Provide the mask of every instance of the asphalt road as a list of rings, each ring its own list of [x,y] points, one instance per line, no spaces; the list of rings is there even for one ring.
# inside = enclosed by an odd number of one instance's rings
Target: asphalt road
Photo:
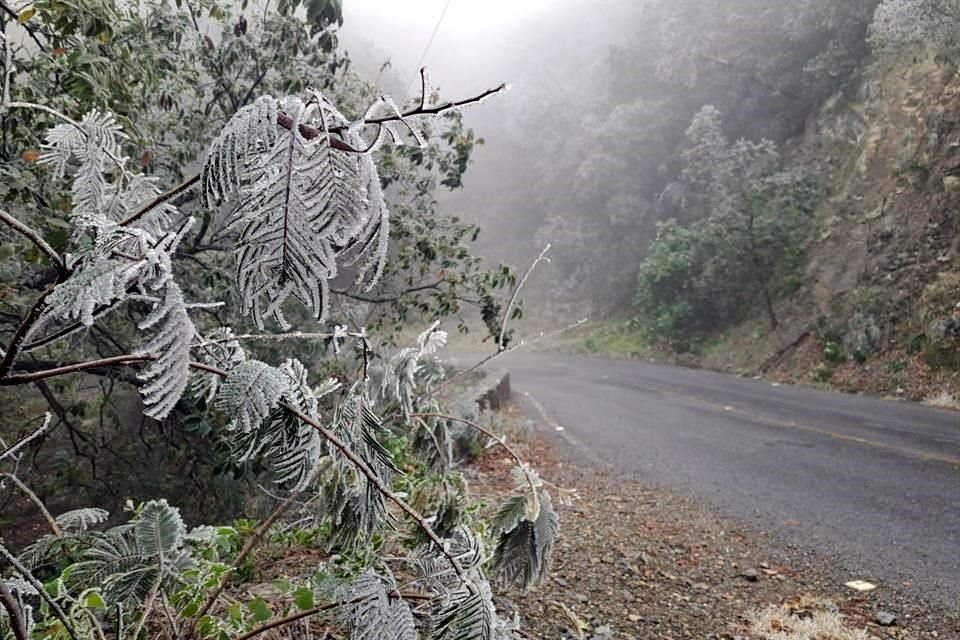
[[[524,394],[553,430],[579,446],[594,461],[702,499],[732,515],[841,562],[839,573],[858,579],[907,588],[953,609],[960,603],[960,414],[911,404],[771,384],[717,373],[656,365],[645,362],[520,353],[507,355],[496,364],[510,369],[513,394]]]

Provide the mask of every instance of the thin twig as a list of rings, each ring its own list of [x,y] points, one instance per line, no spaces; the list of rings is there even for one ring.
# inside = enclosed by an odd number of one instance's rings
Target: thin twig
[[[522,340],[502,350],[495,351],[479,360],[469,367],[444,380],[441,384],[417,397],[418,402],[424,398],[436,395],[445,388],[491,361],[523,347],[528,347],[543,341],[562,334],[585,323],[588,319],[584,318],[555,331],[546,334],[542,333],[534,339],[528,340]]]
[[[154,360],[155,356],[147,354],[140,355],[128,354],[75,363],[60,367],[27,373],[8,375],[0,378],[0,386],[14,386],[39,380],[82,371],[92,369],[132,364]]]
[[[40,251],[48,256],[53,261],[58,272],[62,277],[66,277],[67,273],[67,268],[64,259],[40,236],[38,232],[20,221],[6,211],[0,210],[0,220],[20,233],[34,243]]]
[[[16,486],[38,507],[57,538],[61,538],[65,535],[62,530],[54,518],[40,498],[24,483],[13,473],[0,472],[0,478],[8,478]]]
[[[66,115],[46,105],[36,103],[19,101],[5,101],[2,106],[8,109],[19,108],[42,111],[73,126],[83,132],[84,130],[80,123]]]
[[[19,604],[3,580],[0,580],[0,602],[7,611],[11,627],[16,640],[29,640],[29,634],[23,612]]]
[[[248,640],[271,630],[317,614],[341,606],[341,603],[334,603],[318,606],[313,608],[288,615],[284,617],[271,620],[235,638],[234,640]]]
[[[524,473],[525,477],[535,499],[538,491],[532,476],[527,472],[527,464],[521,456],[505,442],[504,438],[498,436],[478,423],[468,419],[441,413],[424,412],[411,414],[411,417],[430,417],[462,423],[474,429],[490,438],[511,456]]]
[[[507,323],[510,318],[510,314],[520,292],[529,277],[539,263],[544,260],[550,261],[545,257],[551,246],[548,242],[536,259],[532,262],[515,288],[504,311],[501,321],[500,333],[497,342],[497,347],[500,352],[505,349],[504,340],[506,331]]]
[[[204,604],[190,620],[183,637],[189,640],[195,636],[197,622],[209,612],[225,589],[231,576],[253,551],[269,529],[277,520],[296,500],[303,493],[299,491],[291,494],[271,512],[265,520],[258,526],[247,540],[230,567],[221,575],[217,586],[208,596]],[[212,367],[194,366],[199,363],[191,363],[194,368],[214,373],[226,373]]]
[[[0,452],[0,460],[12,455],[27,444],[41,435],[46,432],[49,427],[51,420],[51,415],[46,412],[43,422],[39,428],[29,435],[16,442],[2,452]]]
[[[2,104],[5,105],[10,102],[10,85],[13,74],[12,51],[8,37],[5,32],[0,32],[0,37],[3,41],[4,45],[5,59],[2,98]]]
[[[328,610],[363,601],[363,596],[352,600],[341,602],[335,602],[317,606],[307,610],[298,612],[268,621],[257,627],[233,639],[236,640],[249,640],[268,631],[283,626]],[[432,600],[433,596],[415,593],[401,593],[394,591],[387,595],[405,600]]]
[[[0,554],[19,574],[37,590],[40,597],[46,601],[54,615],[59,619],[70,636],[74,640],[80,640],[78,635],[74,628],[70,619],[53,597],[49,594],[44,586],[1,542],[0,544]]]
[[[188,190],[200,180],[202,174],[198,174],[186,179],[180,184],[166,192],[158,196],[153,200],[142,207],[120,223],[120,226],[128,226],[140,219],[154,209]]]
[[[131,637],[134,640],[138,638],[151,612],[159,590],[164,573],[161,555],[161,566],[156,579],[153,584],[143,607],[143,611]]]

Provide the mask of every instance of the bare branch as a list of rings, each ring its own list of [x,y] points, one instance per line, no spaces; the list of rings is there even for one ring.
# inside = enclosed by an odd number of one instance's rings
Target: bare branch
[[[54,534],[58,538],[62,538],[64,534],[62,530],[54,518],[40,498],[25,484],[15,475],[11,473],[0,472],[0,478],[7,478],[25,494],[39,509],[51,528]]]
[[[5,378],[10,371],[20,352],[21,347],[33,325],[38,321],[46,307],[46,298],[53,293],[54,288],[50,287],[39,296],[30,310],[18,327],[15,332],[0,364],[0,379]]]
[[[147,354],[142,355],[129,354],[73,363],[68,365],[27,373],[8,375],[0,378],[0,386],[13,386],[53,377],[90,370],[139,363],[154,360],[155,356]]]
[[[522,347],[529,346],[548,339],[562,334],[587,322],[587,318],[583,318],[569,325],[555,331],[548,333],[543,333],[531,340],[521,340],[502,350],[498,350],[482,358],[469,367],[446,379],[439,385],[434,388],[423,393],[417,397],[417,402],[427,397],[434,396],[454,382],[463,378],[492,360]]]
[[[317,614],[326,611],[339,607],[342,604],[335,602],[298,612],[279,618],[271,620],[235,638],[234,640],[249,640],[253,638],[269,631]]]
[[[507,305],[502,316],[500,332],[497,342],[497,348],[501,351],[505,348],[504,339],[507,323],[510,317],[510,314],[520,292],[527,280],[538,264],[542,261],[549,261],[546,255],[551,246],[548,242],[535,260],[531,264],[515,288]]]
[[[0,210],[0,220],[8,225],[24,236],[36,245],[38,249],[52,260],[57,269],[58,273],[61,277],[66,277],[67,273],[67,268],[64,260],[42,237],[39,233],[10,214],[3,210]]]
[[[71,620],[66,614],[57,602],[47,591],[43,584],[1,543],[0,544],[0,555],[28,582],[37,590],[39,595],[49,606],[55,617],[57,617],[63,625],[72,640],[80,640]]]
[[[200,174],[196,174],[182,182],[177,186],[158,196],[149,203],[145,205],[120,223],[121,226],[128,226],[140,219],[154,209],[183,193],[187,191],[200,180]]]
[[[232,566],[222,573],[217,587],[209,594],[204,604],[190,620],[184,635],[185,640],[190,640],[194,637],[197,623],[209,612],[225,589],[231,576],[253,551],[269,529],[277,520],[296,500],[303,492],[294,492],[275,508],[268,516],[254,531],[245,543],[243,547],[234,560]],[[222,375],[227,375],[224,371],[196,363],[193,363],[194,368]]]
[[[29,640],[29,634],[21,607],[8,588],[4,581],[0,578],[0,602],[7,611],[13,633],[16,640]]]
[[[27,444],[41,435],[46,432],[49,427],[51,421],[51,417],[49,413],[47,413],[41,426],[29,435],[16,442],[2,452],[0,452],[0,460],[13,455],[17,451],[22,448]]]

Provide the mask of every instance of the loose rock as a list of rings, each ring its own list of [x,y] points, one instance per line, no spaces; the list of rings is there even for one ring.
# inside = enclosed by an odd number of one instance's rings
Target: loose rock
[[[890,612],[884,611],[877,611],[874,617],[876,623],[882,626],[893,626],[896,622],[896,616]]]

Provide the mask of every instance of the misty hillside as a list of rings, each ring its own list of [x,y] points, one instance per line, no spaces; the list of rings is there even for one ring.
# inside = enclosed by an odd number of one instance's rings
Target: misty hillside
[[[679,356],[683,362],[740,371],[769,371],[782,378],[923,398],[947,395],[953,379],[954,299],[957,295],[954,173],[957,169],[952,36],[944,23],[958,9],[949,2],[938,3],[811,0],[789,3],[748,1],[619,3],[570,3],[519,17],[506,28],[466,30],[448,15],[439,23],[424,19],[424,39],[437,28],[425,59],[439,78],[466,67],[484,82],[510,81],[509,108],[468,111],[465,120],[485,143],[475,148],[461,189],[439,196],[444,207],[480,224],[479,253],[523,267],[549,242],[551,265],[537,270],[525,295],[537,310],[528,319],[548,329],[558,313],[571,319],[587,315],[600,325],[586,347],[600,352]],[[390,58],[399,45],[373,18],[355,46],[366,63]],[[395,64],[388,70],[401,79],[410,71]]]

